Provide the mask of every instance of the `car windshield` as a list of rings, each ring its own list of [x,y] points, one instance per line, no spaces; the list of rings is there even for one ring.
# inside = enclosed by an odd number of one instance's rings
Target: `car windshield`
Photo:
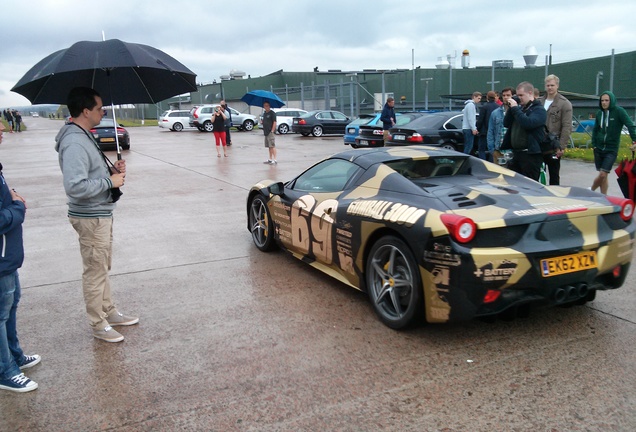
[[[448,117],[436,115],[424,115],[414,119],[414,120],[408,123],[404,126],[408,128],[429,129],[438,129]]]
[[[361,117],[354,120],[350,123],[349,122],[350,127],[352,125],[364,125],[370,122],[374,117],[374,116],[367,117],[365,116],[366,117]]]
[[[421,159],[407,159],[385,162],[386,165],[406,178],[413,180],[415,179],[456,175],[464,172],[463,168],[466,164],[467,156],[440,156]]]
[[[114,121],[111,119],[103,118],[99,124],[95,127],[114,127]]]

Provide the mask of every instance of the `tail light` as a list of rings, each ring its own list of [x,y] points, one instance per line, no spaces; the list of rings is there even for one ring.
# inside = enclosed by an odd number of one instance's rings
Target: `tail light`
[[[197,119],[199,116],[196,111],[192,114],[193,118]]]
[[[495,301],[500,297],[501,293],[502,292],[498,290],[494,290],[490,289],[492,290],[488,290],[484,296],[483,301],[485,303],[491,303]]]
[[[417,133],[413,133],[408,139],[409,142],[423,142],[423,138],[421,134]]]
[[[459,243],[468,243],[473,239],[476,233],[476,225],[472,219],[464,216],[452,214],[441,214],[441,220],[448,230],[452,238]]]
[[[299,125],[305,125],[306,123],[307,122],[303,119],[299,119],[298,122]]]
[[[91,130],[90,128],[90,133],[94,134],[98,131],[94,128],[92,128]]]
[[[124,128],[119,128],[118,126],[117,130],[117,134],[120,135],[124,135],[126,131]]]
[[[620,214],[621,218],[625,221],[630,221],[634,213],[634,203],[632,200],[618,197],[607,196],[606,198],[613,204],[617,205],[621,207]]]

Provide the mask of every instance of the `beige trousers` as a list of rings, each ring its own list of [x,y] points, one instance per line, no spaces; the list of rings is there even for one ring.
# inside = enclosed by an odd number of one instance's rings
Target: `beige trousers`
[[[115,308],[111,298],[111,291],[108,273],[111,267],[112,257],[112,218],[81,218],[69,217],[70,223],[78,234],[83,265],[82,286],[86,309],[91,327],[101,330],[109,325],[106,318]]]

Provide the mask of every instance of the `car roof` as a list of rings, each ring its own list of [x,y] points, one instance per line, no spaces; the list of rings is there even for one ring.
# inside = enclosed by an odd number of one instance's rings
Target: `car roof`
[[[469,157],[453,150],[445,149],[440,147],[422,146],[403,146],[399,147],[386,147],[359,149],[345,151],[331,156],[331,158],[342,159],[348,160],[355,163],[365,169],[379,163],[410,158],[413,159],[426,159],[432,157],[448,156],[449,157]]]

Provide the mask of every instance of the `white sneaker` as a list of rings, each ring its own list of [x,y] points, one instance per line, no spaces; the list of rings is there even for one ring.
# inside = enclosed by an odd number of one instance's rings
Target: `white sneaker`
[[[110,326],[107,326],[102,330],[93,329],[93,335],[95,338],[103,340],[107,342],[119,342],[124,340],[124,336],[115,330]]]

